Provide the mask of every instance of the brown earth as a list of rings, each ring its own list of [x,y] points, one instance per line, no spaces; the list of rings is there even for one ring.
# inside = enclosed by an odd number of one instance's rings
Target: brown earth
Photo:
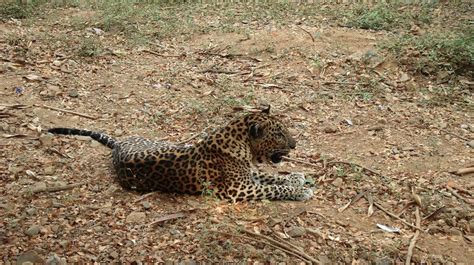
[[[124,44],[123,36],[104,31],[99,36],[87,29],[74,29],[69,22],[75,17],[94,17],[93,13],[70,8],[56,10],[50,18],[27,23],[19,20],[1,22],[0,116],[1,148],[0,181],[0,255],[5,264],[18,260],[59,261],[92,263],[116,261],[142,263],[170,261],[197,262],[235,262],[296,263],[309,260],[295,253],[295,248],[320,262],[365,263],[387,264],[404,262],[415,230],[369,204],[370,199],[415,225],[415,207],[412,192],[421,199],[421,231],[411,262],[445,263],[449,262],[469,264],[474,260],[473,174],[456,175],[449,172],[473,166],[474,128],[472,106],[461,101],[439,103],[437,77],[421,76],[408,71],[388,54],[377,50],[377,43],[390,37],[391,33],[340,27],[330,23],[319,26],[298,25],[250,27],[244,31],[195,33],[154,42],[144,48]],[[134,135],[178,141],[185,139],[209,127],[223,124],[235,113],[234,108],[245,105],[271,104],[273,111],[289,123],[299,144],[291,157],[316,164],[311,166],[289,160],[277,166],[263,165],[263,169],[275,172],[304,171],[315,181],[315,198],[306,202],[255,202],[231,204],[211,197],[156,193],[145,197],[122,189],[114,181],[109,150],[86,138],[58,137],[44,134],[44,129],[55,126],[86,128],[105,132],[119,138]],[[90,58],[78,57],[73,51],[87,38],[100,40],[103,46],[100,55]],[[78,187],[56,192],[32,192],[36,189],[78,183]],[[292,243],[289,251],[257,236],[265,235],[278,241]],[[368,196],[345,208],[341,208],[363,190]],[[377,224],[400,228],[400,233],[390,233],[378,228]],[[77,112],[73,114],[51,109],[46,106]],[[245,229],[258,235],[245,234]],[[92,116],[87,118],[76,113]]]

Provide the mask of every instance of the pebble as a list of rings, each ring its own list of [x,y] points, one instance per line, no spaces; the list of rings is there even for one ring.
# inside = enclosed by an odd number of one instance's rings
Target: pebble
[[[77,90],[75,89],[71,89],[73,90],[70,90],[68,94],[70,96],[68,97],[75,98],[79,97],[79,94]]]
[[[55,167],[51,166],[46,166],[43,170],[43,174],[46,175],[53,175],[55,172]]]
[[[467,144],[470,148],[474,148],[474,140],[472,140],[467,143]]]
[[[53,139],[53,135],[49,133],[48,134],[44,134],[40,135],[39,140],[41,144],[42,145],[46,147],[48,147],[52,145]]]
[[[22,253],[18,258],[16,264],[43,264],[44,262],[43,258],[36,252],[33,250]]]
[[[150,209],[151,208],[151,204],[147,201],[146,201],[142,203],[144,209]]]
[[[33,215],[37,213],[37,209],[35,208],[29,208],[25,210],[28,215]]]
[[[129,223],[139,223],[144,221],[146,217],[146,216],[145,212],[131,212],[126,218],[126,222]]]
[[[292,237],[298,237],[302,236],[306,234],[306,229],[304,227],[294,226],[295,227],[291,227],[287,232],[288,235]]]
[[[341,187],[343,183],[343,179],[341,178],[336,178],[332,183],[333,185],[337,187]]]
[[[327,126],[323,128],[323,132],[328,133],[336,133],[338,130],[339,129],[335,126]]]
[[[59,242],[59,245],[64,248],[67,248],[69,246],[70,242],[67,240],[63,240]]]
[[[456,236],[460,236],[462,235],[461,231],[457,228],[455,227],[453,227],[449,229],[449,233],[452,235]]]
[[[393,264],[393,260],[391,258],[387,257],[380,257],[382,258],[378,258],[375,262],[376,265],[389,265]]]
[[[41,227],[38,225],[33,225],[29,227],[25,232],[25,234],[29,236],[33,236],[37,235],[40,231]]]

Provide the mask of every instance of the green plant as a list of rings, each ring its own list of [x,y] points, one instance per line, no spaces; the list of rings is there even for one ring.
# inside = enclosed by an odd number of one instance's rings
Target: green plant
[[[96,40],[91,38],[87,38],[82,41],[77,51],[77,54],[82,57],[93,57],[97,56],[101,54],[103,49],[101,44],[100,42]]]

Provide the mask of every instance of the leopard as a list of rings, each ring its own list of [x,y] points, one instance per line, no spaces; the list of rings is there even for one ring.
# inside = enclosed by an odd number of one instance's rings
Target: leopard
[[[270,107],[243,114],[231,119],[225,125],[216,128],[193,143],[174,143],[162,140],[153,140],[137,136],[133,136],[120,141],[106,134],[95,131],[81,129],[56,127],[48,129],[49,133],[59,135],[70,135],[87,136],[107,147],[112,149],[112,162],[118,184],[126,190],[131,190],[144,193],[158,191],[171,193],[194,194],[202,194],[209,191],[217,198],[231,201],[284,200],[305,201],[313,198],[313,189],[305,186],[306,180],[304,173],[294,172],[285,175],[268,173],[258,169],[258,163],[277,164],[282,162],[284,156],[288,156],[291,150],[296,148],[296,141],[280,118],[270,114]]]

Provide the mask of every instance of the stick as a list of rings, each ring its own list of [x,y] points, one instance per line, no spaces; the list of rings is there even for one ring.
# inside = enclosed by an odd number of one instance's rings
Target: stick
[[[183,212],[179,212],[175,213],[159,217],[159,218],[152,222],[147,225],[150,227],[156,225],[156,224],[170,220],[171,220],[184,217],[185,216]]]
[[[415,210],[416,220],[416,227],[420,230],[416,230],[410,242],[409,248],[408,249],[408,253],[406,258],[405,265],[410,265],[411,263],[411,259],[413,255],[413,250],[416,244],[416,242],[420,233],[421,228],[420,227],[421,220],[419,210],[419,206],[416,206]]]
[[[144,49],[140,51],[148,53],[158,56],[163,57],[180,57],[183,55],[164,55],[157,52],[155,52],[150,50]]]
[[[374,206],[375,206],[382,211],[391,217],[392,217],[400,221],[406,225],[412,228],[423,232],[424,231],[420,228],[410,223],[409,223],[403,219],[394,214],[387,210],[382,206],[378,203],[374,201]]]
[[[354,85],[368,85],[367,83],[355,82],[351,82],[335,81],[326,81],[321,83],[324,85],[329,84],[337,84]]]
[[[455,197],[468,204],[474,205],[474,203],[472,201],[468,200],[460,195],[451,187],[447,185],[446,186],[446,187]]]
[[[283,243],[275,240],[271,238],[264,235],[258,234],[251,231],[244,229],[240,230],[248,234],[259,237],[265,239],[270,242],[288,250],[301,256],[308,260],[317,264],[320,264],[319,260],[317,260],[307,254],[300,249],[292,245],[288,245],[288,243],[287,242]]]
[[[87,183],[88,182],[79,182],[81,183],[77,183],[60,186],[46,187],[42,187],[31,190],[32,193],[34,194],[42,192],[54,192],[66,190],[81,186]]]
[[[315,43],[315,39],[311,33],[305,29],[299,26],[297,26],[297,27],[305,32],[311,37],[313,43],[314,41]]]
[[[304,161],[304,160],[292,158],[285,156],[282,157],[282,158],[287,161],[289,161],[299,163],[310,166],[316,167],[320,167],[321,166],[313,163],[312,163]],[[319,162],[323,161],[323,159],[319,159],[316,161],[314,162]]]
[[[239,72],[233,71],[231,71],[219,69],[209,69],[205,70],[199,71],[199,73],[212,73],[225,74],[229,74],[229,75],[233,74],[237,74]]]
[[[356,166],[368,171],[371,173],[372,173],[379,176],[383,176],[382,174],[376,171],[369,168],[355,163],[342,161],[332,161],[327,163],[328,166],[332,164],[344,164],[352,166]]]
[[[145,199],[146,198],[147,198],[152,195],[156,194],[158,192],[152,192],[145,194],[140,197],[133,202],[136,203]]]
[[[288,254],[292,255],[304,261],[311,261],[303,257],[297,253],[291,251],[286,249],[279,246],[266,241],[256,239],[241,235],[233,234],[221,231],[215,230],[209,230],[215,233],[219,233],[225,235],[233,237],[237,237],[240,238],[245,239],[252,242],[257,242],[270,246],[274,248],[279,249],[284,252]]]
[[[61,112],[66,113],[67,113],[83,117],[96,120],[98,118],[96,117],[85,114],[80,113],[78,112],[67,110],[54,107],[45,105],[40,105],[34,104],[33,106],[37,107],[44,108]]]
[[[454,133],[448,131],[444,129],[438,129],[441,131],[456,137],[463,140],[467,142],[468,141],[469,141],[471,140],[464,137]]]

